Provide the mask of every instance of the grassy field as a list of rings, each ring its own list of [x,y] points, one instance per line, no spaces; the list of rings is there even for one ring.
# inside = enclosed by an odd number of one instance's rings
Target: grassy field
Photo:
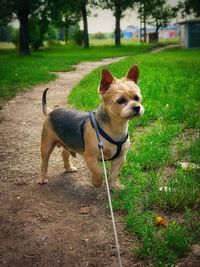
[[[111,45],[115,44],[114,43],[114,38],[112,39],[106,38],[108,39],[96,39],[90,38],[90,44],[93,46]],[[158,46],[160,46],[172,44],[178,44],[179,42],[178,38],[161,39],[160,37]],[[134,41],[134,43],[139,45],[139,39],[137,40],[127,39],[123,39],[122,37],[121,41],[122,45],[132,45]]]
[[[138,63],[140,70],[140,80],[139,84],[142,91],[145,113],[143,117],[131,122],[129,129],[132,144],[128,156],[126,164],[121,172],[121,181],[127,188],[120,192],[115,192],[113,202],[115,209],[123,211],[125,215],[125,221],[131,233],[135,236],[134,253],[139,258],[151,263],[155,266],[172,266],[190,250],[192,245],[199,242],[200,227],[199,223],[200,191],[200,170],[195,168],[200,165],[200,74],[200,50],[175,50],[171,51],[165,51],[155,54],[145,54],[127,58],[117,63],[109,65],[110,69],[117,78],[124,75],[133,63]],[[99,104],[99,98],[97,94],[97,88],[100,77],[100,68],[91,73],[76,86],[72,92],[69,99],[72,106],[86,110],[91,110]],[[157,216],[164,218],[168,223],[167,227],[156,223]],[[187,162],[196,164],[186,169],[181,167],[180,162]]]
[[[111,45],[99,46],[94,46],[89,49],[85,49],[73,46],[59,46],[32,53],[31,57],[19,57],[15,49],[0,49],[0,97],[6,99],[13,97],[17,92],[29,89],[33,84],[43,83],[56,78],[56,75],[50,72],[57,71],[69,71],[73,69],[73,65],[83,61],[93,61],[100,60],[107,57],[114,57],[140,54],[148,51],[153,46],[149,45],[142,45],[138,44],[132,45],[124,45],[120,47],[116,47]]]

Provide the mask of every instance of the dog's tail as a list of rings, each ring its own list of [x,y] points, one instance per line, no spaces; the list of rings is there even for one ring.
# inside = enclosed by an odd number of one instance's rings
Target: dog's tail
[[[52,111],[48,108],[46,98],[47,92],[49,89],[50,88],[46,88],[43,92],[42,101],[42,107],[44,115],[46,116]]]

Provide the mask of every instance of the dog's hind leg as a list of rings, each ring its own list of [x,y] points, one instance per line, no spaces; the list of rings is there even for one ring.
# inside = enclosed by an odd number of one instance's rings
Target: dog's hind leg
[[[43,129],[42,135],[41,148],[41,159],[42,157],[41,171],[40,175],[37,180],[37,183],[42,184],[44,184],[48,182],[47,176],[48,162],[50,156],[54,149],[56,145],[55,139],[49,137],[48,134],[45,134],[45,130]]]
[[[76,172],[77,170],[77,168],[73,166],[71,162],[70,161],[70,153],[67,151],[69,150],[63,149],[62,154],[63,161],[64,163],[64,167],[66,170],[66,172]]]

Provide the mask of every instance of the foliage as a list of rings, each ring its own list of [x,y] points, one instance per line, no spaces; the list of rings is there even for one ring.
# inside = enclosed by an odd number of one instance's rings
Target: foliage
[[[50,7],[50,13],[51,21],[54,26],[59,28],[63,28],[65,31],[65,36],[64,38],[67,43],[68,39],[68,34],[70,27],[75,25],[79,22],[81,17],[81,13],[80,8],[77,8],[76,3],[75,1],[70,1],[58,0],[60,1],[55,0],[51,0],[52,3]]]
[[[19,31],[17,28],[16,31],[14,35],[13,34],[12,42],[15,46],[17,49],[19,45]]]
[[[101,39],[99,40],[104,39],[105,39],[105,34],[101,32],[98,32],[94,34],[93,37],[95,39]]]
[[[200,145],[200,123],[199,112],[200,94],[197,89],[200,85],[199,73],[200,69],[200,50],[176,50],[150,54],[136,55],[110,65],[109,68],[116,77],[122,77],[134,62],[139,65],[141,81],[139,83],[142,92],[145,111],[144,116],[137,120],[131,122],[129,126],[129,132],[132,144],[127,157],[127,162],[121,173],[121,181],[125,186],[125,190],[113,194],[113,204],[116,210],[122,210],[126,217],[125,221],[131,233],[136,237],[134,251],[137,257],[150,261],[153,266],[175,266],[178,258],[183,257],[198,239],[200,226],[199,221],[200,193],[199,170],[184,170],[180,168],[178,161],[188,161],[198,165],[200,161],[199,153]],[[87,110],[94,109],[100,102],[96,89],[100,78],[100,70],[95,70],[78,84],[71,93],[69,101],[75,107]],[[156,226],[156,216],[162,216],[168,221],[168,227]],[[186,147],[185,138],[188,143]]]
[[[44,39],[45,35],[49,29],[50,21],[49,17],[48,16],[48,12],[49,10],[47,5],[44,5],[42,9],[37,12],[32,13],[29,19],[29,31],[30,43],[32,47],[34,50],[38,50],[43,44]]]
[[[75,10],[79,12],[79,14],[81,14],[83,22],[83,40],[84,46],[85,48],[89,48],[89,41],[88,26],[87,17],[90,13],[90,6],[92,6],[94,1],[92,0],[76,0],[78,1],[73,1],[72,6],[74,3]],[[80,18],[80,15],[79,15],[76,17]],[[77,23],[76,21],[75,25]],[[81,35],[80,32],[79,35]]]
[[[51,25],[49,25],[48,30],[45,36],[45,40],[58,40],[58,33],[56,28]]]
[[[29,42],[36,51],[43,44],[44,36],[47,31],[51,20],[54,24],[62,27],[65,26],[66,28],[66,33],[70,23],[79,21],[80,8],[75,7],[75,1],[67,1],[61,0],[57,1],[53,0],[39,0],[35,1],[31,0],[12,0],[6,3],[5,4],[5,0],[0,0],[0,5],[3,8],[0,8],[1,22],[6,23],[17,17],[20,23],[19,38],[19,50],[22,55],[30,55]],[[63,16],[65,20],[63,22]]]
[[[133,4],[137,1],[133,0],[120,0],[122,1],[114,0],[105,0],[101,1],[96,1],[100,7],[101,7],[104,9],[110,9],[112,10],[115,17],[116,22],[115,25],[115,45],[120,45],[121,43],[121,29],[120,24],[121,18],[122,18],[124,13],[129,7],[133,7]]]
[[[102,7],[102,8],[107,9],[107,8],[112,10],[114,13],[116,9],[117,4],[118,5],[119,5],[122,11],[122,12],[126,10],[128,7],[132,7],[135,1],[125,0],[117,1],[119,0],[103,0],[105,1],[100,1],[102,2],[98,4]]]
[[[79,30],[75,31],[72,37],[72,38],[74,41],[78,46],[82,46],[83,44],[84,38],[84,34],[82,30],[78,29]]]
[[[198,17],[200,16],[200,5],[199,0],[182,0],[181,2],[180,0],[178,5],[180,10],[182,10],[183,15],[188,14],[194,13],[195,16]]]
[[[148,23],[156,26],[156,31],[160,30],[159,29],[159,28],[168,26],[171,20],[171,19],[175,17],[175,15],[172,8],[168,5],[166,4],[166,0],[157,0],[155,1],[151,1],[152,7],[152,8],[149,12],[149,16]]]
[[[144,34],[143,33],[144,37],[144,42],[146,43],[147,36],[146,31],[146,27],[147,19],[150,14],[151,9],[152,11],[152,6],[151,1],[145,0],[139,0],[137,4],[138,4],[138,12],[141,24],[141,28],[142,28],[143,28]],[[142,33],[140,32],[141,36],[140,34],[140,40],[142,40]],[[142,23],[143,23],[143,27],[142,27]],[[139,30],[141,31],[141,29]]]
[[[29,16],[35,12],[39,15],[39,11],[42,11],[43,9],[47,4],[48,0],[39,0],[35,1],[31,0],[9,0],[11,1],[0,0],[0,11],[1,23],[7,23],[13,20],[14,19],[18,18],[19,22],[20,22],[19,37],[19,50],[21,55],[28,55],[30,54],[29,45],[29,28],[28,26]]]
[[[6,26],[4,26],[0,27],[0,42],[12,42],[13,38],[16,36],[17,30],[10,25]]]
[[[78,24],[74,25],[72,25],[70,26],[68,31],[68,35],[67,39],[70,41],[73,41],[73,37],[75,33],[79,30],[80,30],[80,28]]]
[[[139,0],[138,2],[139,4],[138,9],[139,17],[144,24],[144,28],[146,28],[146,23],[147,23],[156,27],[156,40],[154,40],[158,42],[158,31],[161,27],[165,27],[169,25],[171,20],[175,17],[177,9],[178,8],[173,8],[169,6],[171,5],[166,4],[166,0],[154,0],[150,1],[146,0]],[[144,34],[146,34],[146,29],[144,29]],[[145,42],[146,40],[146,35],[145,37]]]

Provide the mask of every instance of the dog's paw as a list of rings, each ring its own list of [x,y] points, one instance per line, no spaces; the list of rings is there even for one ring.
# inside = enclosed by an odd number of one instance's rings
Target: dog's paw
[[[40,177],[37,179],[37,183],[40,184],[44,184],[48,183],[48,179],[47,178],[43,178]]]
[[[125,189],[125,186],[118,182],[114,182],[116,183],[112,183],[110,186],[110,190],[115,190],[120,191]]]
[[[94,187],[98,188],[102,186],[102,181],[103,183],[102,179],[97,179],[92,177],[92,183]]]
[[[69,167],[71,168],[65,168],[66,172],[68,173],[72,173],[77,172],[77,168],[73,166]]]

